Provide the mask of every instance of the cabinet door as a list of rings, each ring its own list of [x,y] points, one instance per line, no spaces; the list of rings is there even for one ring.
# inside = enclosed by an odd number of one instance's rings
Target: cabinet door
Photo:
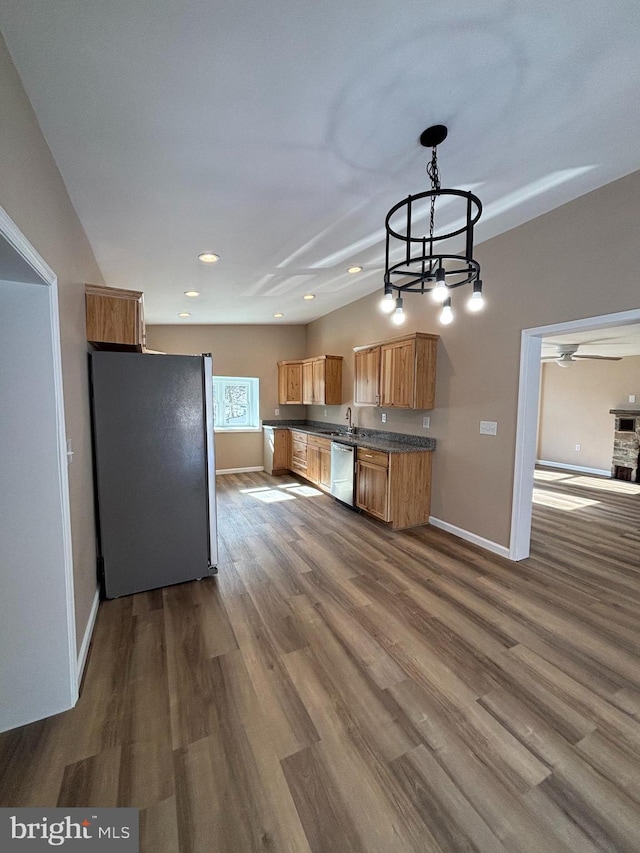
[[[302,404],[302,362],[282,363],[278,364],[278,395],[280,404]]]
[[[392,344],[381,345],[381,397],[380,406],[387,407],[410,408],[414,407],[415,355],[415,341],[404,341]]]
[[[113,348],[143,352],[145,341],[143,302],[143,294],[138,291],[132,291],[100,286],[85,285],[86,331],[87,340],[100,348]]]
[[[355,353],[355,373],[354,404],[378,405],[380,401],[379,391],[380,375],[380,347],[374,347],[369,349],[361,351]]]
[[[290,452],[290,434],[289,430],[283,429],[273,429],[274,440],[273,447],[273,470],[285,471],[289,468]]]
[[[328,357],[322,360],[324,364],[324,385],[322,402],[327,405],[340,405],[342,402],[342,365],[343,361],[342,357]]]
[[[327,490],[330,490],[331,484],[331,453],[329,449],[320,448],[319,461],[319,474],[318,483]]]
[[[317,404],[325,403],[325,359],[317,359],[312,362],[312,391],[313,402]]]
[[[309,444],[307,447],[307,464],[306,477],[314,483],[318,483],[320,474],[320,449],[316,446]]]
[[[388,498],[388,469],[383,467],[363,461],[357,461],[356,488],[356,505],[370,514],[384,521],[389,521]]]
[[[306,405],[315,403],[313,391],[313,363],[309,361],[302,364],[302,379],[303,397],[302,402]]]

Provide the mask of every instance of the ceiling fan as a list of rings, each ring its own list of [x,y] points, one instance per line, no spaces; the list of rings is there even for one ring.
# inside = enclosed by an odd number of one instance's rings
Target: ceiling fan
[[[544,362],[549,362],[554,361],[559,367],[570,367],[572,363],[580,359],[618,361],[622,357],[617,357],[594,355],[578,355],[579,344],[556,344],[556,356],[546,357],[541,360]]]

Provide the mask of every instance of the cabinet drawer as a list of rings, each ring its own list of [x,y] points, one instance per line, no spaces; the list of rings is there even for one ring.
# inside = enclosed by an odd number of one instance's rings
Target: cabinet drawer
[[[293,438],[292,443],[292,461],[302,463],[306,466],[307,460],[307,444],[300,442]]]
[[[292,440],[300,443],[306,445],[308,440],[308,435],[307,433],[295,430],[291,430],[291,436]]]
[[[363,447],[357,447],[357,460],[366,462],[384,467],[388,467],[389,461],[389,457],[388,453],[383,452]]]
[[[316,446],[322,449],[330,450],[331,442],[329,439],[318,436],[310,435],[308,437],[308,444],[311,445]]]

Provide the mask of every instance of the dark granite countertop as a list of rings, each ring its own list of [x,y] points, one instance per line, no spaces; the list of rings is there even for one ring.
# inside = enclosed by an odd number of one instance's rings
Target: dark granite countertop
[[[294,429],[327,438],[334,441],[351,445],[364,447],[389,453],[425,452],[434,451],[436,447],[436,440],[432,438],[370,429],[356,429],[354,435],[349,435],[343,426],[322,422],[317,422],[302,420],[264,420],[262,426],[277,429]]]

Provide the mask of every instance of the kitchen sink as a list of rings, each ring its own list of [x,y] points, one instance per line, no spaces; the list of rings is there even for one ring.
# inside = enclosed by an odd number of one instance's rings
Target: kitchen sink
[[[334,437],[348,440],[356,437],[354,435],[350,435],[345,432],[325,430],[323,429],[317,429],[312,431],[318,434],[329,437]]]

